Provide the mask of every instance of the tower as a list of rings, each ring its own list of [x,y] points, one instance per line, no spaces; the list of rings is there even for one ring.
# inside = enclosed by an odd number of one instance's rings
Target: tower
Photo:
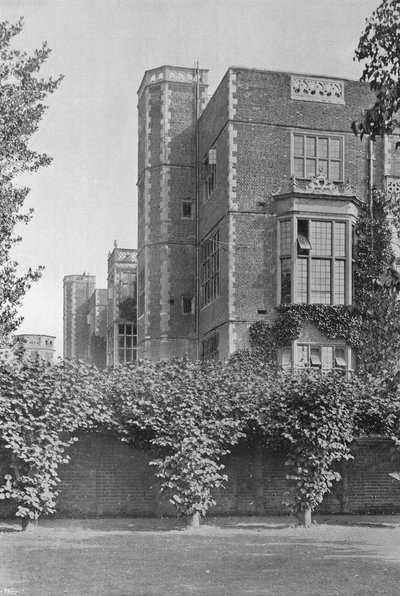
[[[88,313],[88,305],[89,299],[95,289],[96,277],[84,273],[81,275],[70,275],[64,277],[64,302],[63,325],[64,329],[63,350],[64,358],[75,358],[87,361],[89,357],[89,336]]]
[[[153,70],[146,71],[138,92],[139,128],[138,187],[138,352],[140,358],[160,359],[186,355],[191,358],[197,358],[196,306],[195,301],[197,279],[197,227],[198,223],[197,162],[197,119],[206,102],[207,82],[207,70],[164,66]]]
[[[108,257],[108,301],[107,324],[107,365],[122,364],[136,360],[137,342],[137,253],[137,249],[122,249],[115,247]]]

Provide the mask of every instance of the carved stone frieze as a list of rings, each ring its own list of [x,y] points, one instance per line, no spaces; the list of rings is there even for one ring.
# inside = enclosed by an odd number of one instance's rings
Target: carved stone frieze
[[[172,82],[193,84],[196,80],[196,69],[171,67],[167,66],[162,66],[162,67],[150,71],[146,71],[138,91],[139,99],[146,85],[151,85],[163,82]],[[207,85],[207,71],[203,69],[198,70],[199,81],[201,85]]]
[[[350,185],[348,181],[345,183],[336,184],[330,180],[329,181],[323,173],[313,176],[309,182],[297,179],[294,175],[291,179],[292,191],[297,192],[315,194],[320,193],[351,196],[355,194],[354,188]]]
[[[174,81],[185,82],[193,82],[194,78],[192,74],[187,72],[179,71],[170,71],[169,76],[170,79]]]
[[[343,81],[307,77],[291,76],[291,98],[306,101],[311,101],[342,104],[344,103],[344,85]]]
[[[386,189],[388,194],[396,195],[400,195],[400,177],[394,177],[388,176],[386,179]]]
[[[156,82],[164,79],[164,74],[161,70],[161,72],[155,73],[151,75],[150,79],[150,83],[154,83]]]

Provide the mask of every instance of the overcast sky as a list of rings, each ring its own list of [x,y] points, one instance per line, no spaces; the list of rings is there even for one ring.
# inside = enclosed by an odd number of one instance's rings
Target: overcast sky
[[[209,69],[210,92],[214,90],[229,66],[242,66],[359,79],[362,67],[352,58],[367,17],[379,5],[379,0],[0,0],[1,20],[15,21],[22,15],[25,20],[24,31],[15,40],[15,46],[30,51],[46,40],[53,52],[41,73],[66,76],[60,87],[48,102],[49,108],[32,143],[34,148],[53,157],[52,165],[31,176],[28,181],[31,191],[25,207],[35,208],[34,219],[22,230],[23,241],[14,255],[24,268],[41,264],[46,267],[43,277],[25,298],[22,313],[25,319],[18,332],[55,335],[58,356],[62,353],[63,276],[85,272],[96,276],[98,288],[106,288],[107,255],[116,239],[120,247],[137,248],[137,192],[137,90],[145,70],[165,64],[192,67],[198,60],[200,68]]]

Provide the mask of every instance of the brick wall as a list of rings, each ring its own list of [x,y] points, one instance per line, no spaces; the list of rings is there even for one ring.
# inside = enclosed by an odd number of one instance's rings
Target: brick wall
[[[159,483],[149,462],[152,456],[151,452],[132,448],[108,434],[83,434],[78,442],[71,449],[71,462],[61,469],[61,492],[58,499],[57,513],[62,516],[130,515],[135,516],[151,516],[174,514],[174,510],[165,498],[160,496]],[[400,471],[400,454],[390,441],[379,439],[363,439],[356,442],[353,447],[354,460],[340,464],[338,468],[342,475],[342,480],[335,484],[319,509],[320,513],[357,513],[400,512],[400,482],[390,477],[389,472]],[[288,486],[285,476],[286,471],[282,457],[267,450],[241,445],[233,450],[232,454],[225,459],[226,469],[229,479],[225,489],[216,494],[217,504],[210,512],[216,514],[284,514],[286,509],[282,506]],[[0,454],[0,477],[8,472],[8,454],[3,450]],[[14,509],[9,501],[0,501],[0,517],[9,516]]]

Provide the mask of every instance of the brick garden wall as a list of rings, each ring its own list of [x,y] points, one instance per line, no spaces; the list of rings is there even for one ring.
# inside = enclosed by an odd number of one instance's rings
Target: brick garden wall
[[[61,492],[58,499],[58,515],[63,516],[154,516],[174,514],[174,510],[165,498],[160,496],[159,483],[149,462],[151,458],[150,451],[133,449],[109,434],[84,434],[71,450],[72,460],[61,471]],[[320,508],[320,513],[357,513],[400,512],[400,482],[390,477],[388,473],[400,470],[400,454],[390,441],[378,439],[358,440],[352,449],[356,459],[339,466],[343,478],[341,482],[336,483]],[[226,460],[226,471],[229,477],[226,488],[217,494],[217,505],[212,509],[211,514],[285,514],[283,503],[288,486],[285,477],[286,471],[281,457],[268,451],[241,445]],[[0,455],[0,478],[9,471],[7,453],[3,451]],[[13,512],[9,501],[0,501],[0,517],[8,516]]]

